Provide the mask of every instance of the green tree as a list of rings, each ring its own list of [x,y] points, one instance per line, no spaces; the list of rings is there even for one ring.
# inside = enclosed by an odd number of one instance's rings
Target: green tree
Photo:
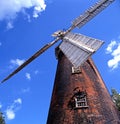
[[[0,112],[0,124],[5,124],[5,119],[4,121],[3,113]]]
[[[113,101],[116,105],[119,111],[120,111],[120,94],[114,89],[111,90],[112,94],[112,97]]]

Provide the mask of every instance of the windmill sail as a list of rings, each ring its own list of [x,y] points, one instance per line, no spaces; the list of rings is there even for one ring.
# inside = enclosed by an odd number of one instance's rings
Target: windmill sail
[[[88,59],[88,57],[92,55],[94,52],[98,50],[103,43],[102,41],[96,39],[80,34],[76,34],[69,32],[71,33],[69,33],[63,38],[63,42],[61,43],[59,47],[66,56],[76,68],[77,67],[79,66]]]
[[[81,27],[89,21],[104,9],[111,4],[114,0],[102,0],[98,2],[87,10],[83,15],[81,15],[72,22],[73,25],[71,26],[75,27],[76,27],[76,26],[80,28]]]
[[[21,65],[15,70],[4,79],[0,82],[2,83],[5,82],[7,80],[17,73],[30,63],[34,60],[44,52],[53,45],[59,40],[61,39],[58,37],[56,39],[49,43],[44,46],[40,49],[33,55],[28,59]]]

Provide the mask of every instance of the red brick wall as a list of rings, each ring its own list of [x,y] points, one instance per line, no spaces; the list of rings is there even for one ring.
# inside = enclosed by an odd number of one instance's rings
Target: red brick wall
[[[59,57],[58,64],[55,81],[53,91],[49,113],[48,117],[47,124],[120,124],[118,116],[117,111],[106,88],[103,81],[92,60],[90,59],[85,62],[81,67],[81,73],[77,74],[72,74],[72,65],[65,56],[61,53],[60,52]],[[75,93],[75,89],[79,89],[80,91],[84,91],[86,94],[88,106],[87,108],[83,108],[75,109],[72,105],[72,99]]]

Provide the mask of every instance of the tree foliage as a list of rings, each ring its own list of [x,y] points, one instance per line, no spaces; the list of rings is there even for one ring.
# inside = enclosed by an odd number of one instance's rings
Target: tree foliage
[[[110,90],[112,91],[112,97],[113,101],[116,105],[116,106],[120,112],[120,94],[114,89]]]
[[[5,121],[2,113],[0,111],[0,124],[5,124]]]

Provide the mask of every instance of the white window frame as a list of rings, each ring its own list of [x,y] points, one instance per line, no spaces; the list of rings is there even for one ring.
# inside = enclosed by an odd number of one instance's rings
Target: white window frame
[[[87,102],[86,96],[81,96],[83,97],[80,96],[78,96],[74,98],[75,100],[75,108],[87,108],[88,107]]]
[[[77,74],[81,73],[81,68],[80,67],[76,67],[72,66],[72,74]]]

